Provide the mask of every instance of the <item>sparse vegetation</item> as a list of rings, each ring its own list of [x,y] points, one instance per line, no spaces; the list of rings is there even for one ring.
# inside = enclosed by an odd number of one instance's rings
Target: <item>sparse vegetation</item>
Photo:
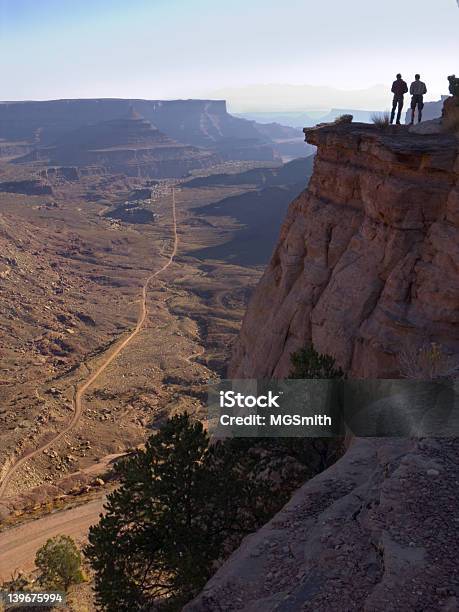
[[[421,346],[415,346],[409,345],[400,351],[399,358],[400,373],[403,377],[413,379],[427,379],[431,380],[443,378],[454,378],[458,376],[459,372],[459,364],[458,360],[447,354],[440,344],[433,343],[426,343]]]
[[[383,113],[376,113],[372,114],[371,119],[374,125],[380,129],[387,129],[390,125],[390,115],[387,111]]]
[[[180,610],[184,603],[196,595],[221,562],[237,547],[244,536],[254,531],[272,517],[288,499],[294,489],[334,460],[332,445],[328,441],[303,439],[232,439],[211,444],[208,436],[200,422],[194,422],[186,412],[170,419],[148,441],[146,447],[118,463],[121,486],[108,497],[107,511],[98,525],[91,528],[85,553],[95,573],[95,588],[98,605],[109,612],[122,612],[135,609],[149,609]]]
[[[353,119],[353,115],[349,114],[342,114],[335,119],[334,122],[336,124],[352,123]]]
[[[189,415],[185,413],[168,420],[156,435],[150,438],[145,449],[120,462],[121,486],[108,497],[107,512],[98,525],[91,528],[88,547],[85,552],[96,574],[95,585],[98,603],[107,611],[129,611],[159,600],[163,609],[177,610],[198,592],[212,572],[216,562],[239,543],[241,538],[264,522],[278,506],[278,500],[267,500],[267,485],[251,481],[238,463],[238,456],[223,444],[209,445],[209,439],[201,423],[192,421]]]
[[[15,570],[12,574],[10,580],[7,581],[0,584],[0,591],[12,592],[19,591],[28,590],[32,589],[33,581],[31,577],[25,573],[19,570]]]
[[[82,569],[82,557],[80,552],[73,539],[65,535],[61,535],[50,539],[37,551],[35,559],[35,565],[40,570],[39,582],[43,587],[67,591],[73,585],[82,583],[85,579]]]
[[[340,368],[336,366],[334,358],[328,355],[324,355],[317,352],[312,345],[311,345],[292,354],[291,357],[292,369],[289,378],[300,379],[325,379],[344,378],[344,373]]]

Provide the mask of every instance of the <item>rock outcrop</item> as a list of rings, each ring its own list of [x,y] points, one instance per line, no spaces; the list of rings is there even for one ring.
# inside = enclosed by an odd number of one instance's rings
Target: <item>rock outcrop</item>
[[[424,340],[435,342],[457,357],[459,346],[459,163],[457,138],[448,135],[424,136],[412,134],[402,127],[385,130],[362,124],[340,124],[305,130],[307,140],[319,148],[310,185],[291,205],[271,262],[251,299],[229,370],[230,378],[285,377],[290,369],[290,353],[311,342],[319,351],[333,355],[352,377],[387,378],[401,374],[398,355],[406,342],[415,350]],[[440,439],[354,439],[341,460],[302,486],[288,503],[265,527],[247,538],[215,574],[198,597],[183,609],[187,612],[241,611],[246,612],[316,612],[451,611],[459,609],[458,528],[459,443],[456,437]]]
[[[291,205],[271,261],[250,302],[229,369],[229,378],[284,377],[289,373],[291,353],[311,342],[320,352],[330,354],[353,377],[391,378],[400,375],[399,353],[406,347],[415,348],[429,342],[439,343],[445,353],[457,353],[459,346],[459,172],[458,141],[453,135],[443,134],[428,136],[408,133],[405,127],[384,130],[368,124],[331,124],[305,131],[307,142],[318,146],[314,171],[308,187]]]
[[[390,441],[361,439],[355,442],[339,462],[304,485],[284,508],[263,528],[245,540],[209,582],[199,597],[184,608],[184,612],[242,611],[247,612],[395,612],[436,611],[453,612],[459,608],[459,575],[456,561],[459,538],[457,526],[457,492],[459,440]]]

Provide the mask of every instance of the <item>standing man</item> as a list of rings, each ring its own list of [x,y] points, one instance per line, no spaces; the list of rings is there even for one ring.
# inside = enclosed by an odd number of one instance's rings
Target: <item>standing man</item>
[[[412,94],[411,108],[412,114],[411,121],[411,125],[414,125],[414,121],[416,106],[418,109],[418,122],[420,123],[422,120],[422,112],[424,105],[423,97],[427,92],[427,88],[424,82],[420,81],[420,75],[416,73],[415,77],[415,81],[411,84],[410,91],[411,96]]]
[[[393,83],[391,91],[394,95],[390,123],[393,124],[397,107],[398,107],[397,118],[396,124],[399,125],[402,111],[404,103],[404,94],[408,92],[408,87],[406,82],[402,78],[402,74],[397,74],[396,79]]]

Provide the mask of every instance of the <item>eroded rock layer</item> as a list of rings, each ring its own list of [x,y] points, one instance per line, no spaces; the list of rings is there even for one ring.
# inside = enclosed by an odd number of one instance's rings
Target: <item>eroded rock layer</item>
[[[305,130],[306,140],[318,148],[313,175],[308,187],[291,205],[270,263],[250,302],[229,369],[229,377],[284,377],[289,373],[291,353],[311,342],[321,352],[332,355],[352,376],[386,378],[400,375],[399,355],[406,348],[412,351],[428,342],[438,343],[446,355],[457,352],[459,345],[459,164],[457,138],[446,134],[431,136],[409,134],[404,127],[383,130],[367,124],[337,124]]]

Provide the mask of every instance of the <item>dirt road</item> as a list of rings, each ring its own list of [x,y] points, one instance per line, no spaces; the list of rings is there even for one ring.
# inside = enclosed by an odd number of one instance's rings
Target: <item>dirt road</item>
[[[101,498],[90,502],[85,505],[51,514],[43,518],[8,530],[0,534],[0,584],[4,581],[9,580],[14,572],[19,569],[29,572],[34,569],[34,559],[36,551],[49,538],[62,534],[69,535],[79,543],[84,542],[90,526],[98,522],[99,515],[102,511],[105,498]]]
[[[49,448],[54,444],[60,440],[76,426],[80,419],[82,412],[82,400],[86,391],[97,379],[124,349],[139,333],[142,329],[148,314],[147,299],[147,293],[150,282],[167,269],[172,263],[177,252],[178,240],[177,229],[176,210],[175,191],[172,187],[172,210],[173,232],[173,249],[166,262],[161,268],[154,272],[146,279],[141,292],[140,307],[136,327],[126,337],[113,347],[108,350],[102,362],[76,389],[73,401],[73,414],[72,418],[65,428],[59,432],[49,441],[36,449],[30,451],[25,454],[13,464],[5,475],[0,485],[0,500],[5,497],[8,485],[14,475],[26,462]]]

